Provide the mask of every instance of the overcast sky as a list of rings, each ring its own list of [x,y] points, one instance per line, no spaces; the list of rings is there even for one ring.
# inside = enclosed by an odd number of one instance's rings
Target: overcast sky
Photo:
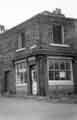
[[[68,17],[72,17],[77,18],[77,5],[76,0],[0,0],[0,24],[5,25],[5,28],[8,29],[15,26],[16,25],[28,19],[34,15],[35,15],[45,10],[51,11],[51,12],[56,8],[60,8],[62,9],[62,13],[63,13]]]

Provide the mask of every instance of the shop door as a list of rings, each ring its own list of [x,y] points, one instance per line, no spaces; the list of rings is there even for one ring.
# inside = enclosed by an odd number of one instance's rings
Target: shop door
[[[4,92],[8,92],[8,83],[9,75],[9,71],[5,71],[4,84]]]
[[[34,67],[31,67],[31,89],[32,95],[37,95],[37,71],[36,66],[32,66]]]

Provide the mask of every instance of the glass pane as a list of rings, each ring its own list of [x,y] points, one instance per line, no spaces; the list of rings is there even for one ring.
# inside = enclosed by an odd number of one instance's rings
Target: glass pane
[[[56,62],[55,65],[55,71],[56,69],[59,70],[59,63]]]
[[[20,63],[20,69],[22,69],[22,63]]]
[[[55,80],[60,80],[59,75],[59,71],[55,71]]]
[[[17,81],[20,81],[20,72],[17,72]]]
[[[25,71],[24,74],[24,81],[26,84],[27,80],[27,71]]]
[[[25,68],[24,62],[22,62],[22,68]]]
[[[60,64],[60,69],[63,70],[65,69],[65,64],[66,63],[62,62]]]
[[[21,37],[19,34],[18,40],[18,44],[17,45],[18,49],[22,48]]]
[[[23,76],[23,72],[21,72],[21,82],[22,84],[24,80]]]
[[[16,71],[18,75],[19,73],[19,64],[16,65]]]
[[[17,72],[18,70],[18,63],[16,66]]]
[[[53,37],[54,43],[56,43],[61,44],[62,42],[62,33],[61,26],[59,25],[53,25]]]
[[[66,70],[70,70],[70,63],[68,62],[66,62]]]
[[[37,79],[37,76],[36,71],[33,72],[34,76],[34,81],[38,80]]]
[[[66,80],[71,80],[71,71],[66,71]]]
[[[23,61],[22,66],[22,71],[25,72],[26,68],[25,67],[25,63]]]
[[[54,71],[49,71],[49,80],[54,80]]]
[[[18,72],[18,68],[16,64],[16,69],[15,67],[16,73]]]
[[[23,31],[21,34],[22,46],[23,49],[25,46],[25,33]]]
[[[49,61],[49,70],[50,70],[54,69],[54,65],[52,61]]]

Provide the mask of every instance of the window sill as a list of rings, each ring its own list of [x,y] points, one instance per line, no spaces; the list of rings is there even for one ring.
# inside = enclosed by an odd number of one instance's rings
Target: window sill
[[[30,49],[33,49],[37,47],[37,45],[35,44],[31,46]]]
[[[55,46],[64,47],[70,47],[70,45],[66,44],[60,44],[50,43],[51,46]]]
[[[16,52],[19,52],[25,50],[27,48],[20,48],[22,49],[17,49]]]
[[[54,81],[50,80],[48,81],[48,85],[73,85],[73,80],[52,80]]]
[[[28,83],[25,83],[21,84],[16,84],[16,87],[26,86],[27,84]]]

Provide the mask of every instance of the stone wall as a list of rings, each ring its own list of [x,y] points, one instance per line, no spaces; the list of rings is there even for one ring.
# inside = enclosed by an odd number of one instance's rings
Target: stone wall
[[[53,42],[52,37],[52,27],[53,23],[55,23],[62,24],[64,27],[64,42],[65,44],[69,44],[73,46],[73,49],[77,50],[77,21],[72,20],[64,18],[55,17],[43,15],[39,15],[35,17],[26,22],[25,22],[18,26],[12,29],[5,32],[4,34],[0,35],[0,54],[2,54],[4,56],[9,56],[9,62],[6,62],[6,59],[4,64],[3,62],[3,65],[1,60],[0,65],[0,70],[1,68],[0,74],[0,78],[1,84],[4,78],[4,71],[2,70],[8,70],[9,68],[5,66],[9,66],[10,61],[12,63],[10,67],[10,71],[9,80],[9,92],[15,92],[16,90],[15,72],[15,66],[12,66],[14,59],[15,61],[15,56],[19,54],[21,57],[16,60],[24,58],[23,57],[23,56],[26,57],[26,56],[24,56],[25,52],[27,50],[29,50],[32,45],[37,44],[37,46],[39,45],[45,48],[49,48],[49,44]],[[19,35],[23,30],[25,33],[25,48],[27,49],[23,52],[24,54],[22,55],[20,55],[19,52],[16,52],[17,46],[18,37]],[[43,65],[41,66],[40,66],[41,71],[42,70],[43,74],[43,76],[40,71],[40,81],[41,80],[43,80],[42,83],[44,80],[44,76],[45,72],[41,67],[43,67],[44,65],[44,69],[46,70],[46,69],[43,62],[44,61],[40,60],[41,63],[39,63]],[[61,87],[57,87],[58,91],[62,88],[64,89],[65,87],[66,89],[69,87],[62,86]],[[75,70],[74,77],[76,83],[76,73],[77,65],[76,67],[74,66],[75,68]],[[52,86],[48,88],[49,91],[53,91],[50,89],[54,88]],[[2,85],[0,84],[1,85],[0,88],[1,90]],[[45,85],[46,87],[46,82]]]
[[[49,86],[48,87],[48,94],[49,96],[58,95],[70,95],[74,93],[74,89],[73,85],[51,85]]]

